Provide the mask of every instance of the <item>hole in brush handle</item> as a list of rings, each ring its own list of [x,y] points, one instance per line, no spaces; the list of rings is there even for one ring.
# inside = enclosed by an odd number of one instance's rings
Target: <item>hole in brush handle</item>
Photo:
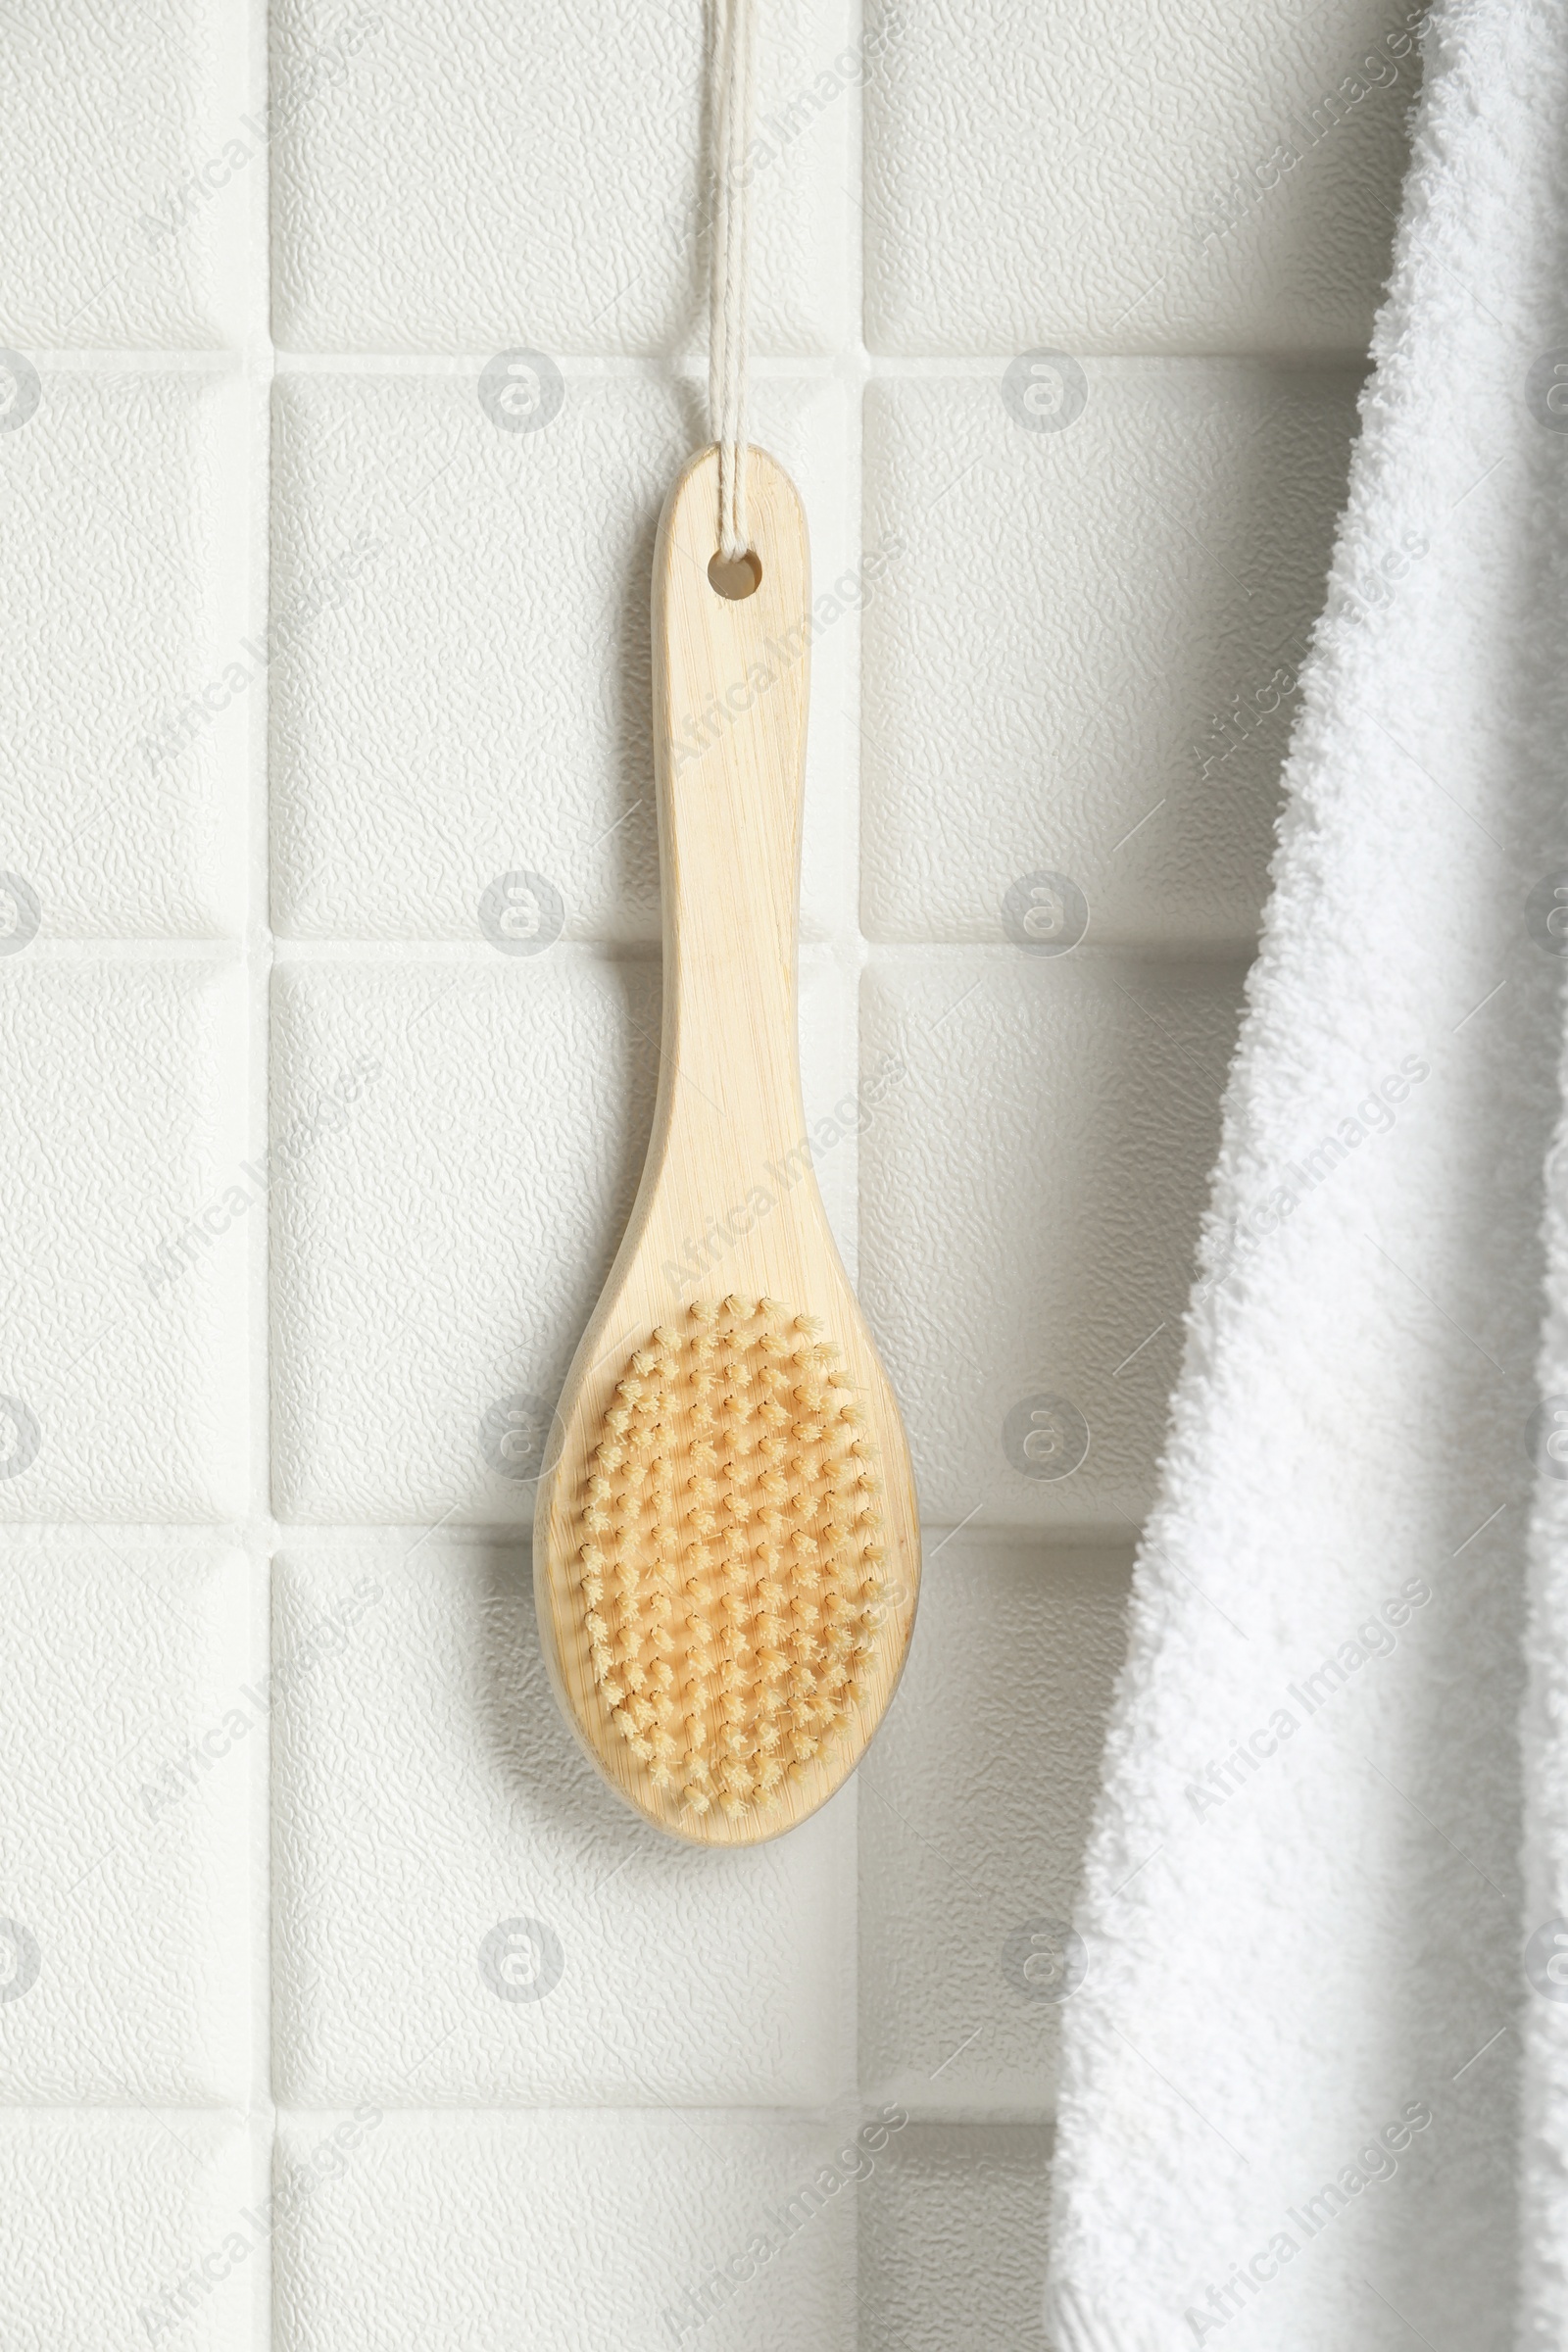
[[[760,560],[754,551],[748,550],[735,559],[727,559],[720,553],[715,553],[708,564],[708,577],[710,585],[718,595],[729,601],[742,601],[754,595],[761,583],[762,571]]]

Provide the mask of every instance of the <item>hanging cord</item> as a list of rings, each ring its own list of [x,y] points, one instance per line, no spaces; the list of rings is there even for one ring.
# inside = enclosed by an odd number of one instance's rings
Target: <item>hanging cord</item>
[[[710,337],[710,406],[711,430],[719,452],[719,551],[725,562],[736,562],[749,548],[744,457],[748,433],[747,330],[750,296],[750,192],[746,182],[746,162],[752,139],[756,0],[711,0],[711,63],[710,115],[713,138],[713,184]]]

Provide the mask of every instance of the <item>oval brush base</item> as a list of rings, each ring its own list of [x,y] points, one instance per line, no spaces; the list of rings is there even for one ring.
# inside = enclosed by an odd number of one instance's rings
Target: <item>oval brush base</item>
[[[597,1694],[651,1783],[697,1822],[716,1803],[733,1819],[768,1802],[786,1779],[799,1783],[821,1752],[844,1735],[863,1694],[858,1679],[873,1653],[887,1548],[865,1424],[819,1326],[772,1300],[699,1300],[632,1354],[586,1468],[579,1514],[578,1575]]]

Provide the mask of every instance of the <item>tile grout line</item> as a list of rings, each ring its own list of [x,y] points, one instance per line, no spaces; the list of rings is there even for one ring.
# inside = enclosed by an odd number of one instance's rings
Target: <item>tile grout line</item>
[[[841,322],[847,336],[839,355],[840,372],[846,379],[842,416],[847,444],[845,497],[855,575],[863,581],[865,553],[863,447],[863,251],[856,228],[860,212],[853,205],[841,208]],[[860,884],[863,814],[863,695],[864,603],[854,616],[852,709],[845,727],[845,747],[853,783],[853,826],[847,878],[847,947],[853,969],[845,973],[854,1096],[859,1101],[862,1083],[862,990],[866,958],[861,920]],[[863,2112],[859,2028],[861,1960],[860,1867],[863,1792],[857,1774],[854,1806],[853,1865],[847,1886],[851,1917],[846,1939],[849,1959],[848,2008],[843,2027],[851,2103],[857,2112]],[[864,206],[864,83],[855,87],[844,119],[845,177]],[[849,1271],[858,1287],[860,1267],[861,1139],[858,1132],[852,1142],[853,1257]],[[853,37],[864,57],[864,0],[852,0]],[[857,2242],[853,2337],[859,2343],[860,2255]]]
[[[272,389],[277,358],[270,338],[272,157],[270,145],[262,155],[248,195],[250,274],[244,367],[254,408],[251,503],[254,532],[247,586],[254,639],[270,650],[272,468]],[[248,863],[247,959],[253,1059],[246,1126],[270,1168],[270,997],[275,946],[270,924],[270,737],[271,668],[268,667],[247,716],[250,853]],[[273,1670],[271,1579],[277,1533],[270,1512],[270,1202],[265,1192],[259,1228],[247,1243],[252,1253],[251,1401],[251,1509],[247,1546],[257,1579],[255,1641],[269,1688]],[[256,2057],[251,2105],[260,2125],[261,2178],[254,2183],[269,2214],[276,2160],[278,2118],[273,2092],[272,1839],[274,1722],[269,1708],[260,1757],[260,1833],[253,1941],[260,1977],[253,2029]],[[245,72],[258,120],[269,120],[271,101],[270,0],[254,0],[244,16]],[[277,2337],[277,2234],[270,2230],[253,2328],[259,2343],[270,2347]]]
[[[829,353],[751,355],[750,366],[757,381],[830,382],[842,373],[845,353],[853,355],[861,382],[1000,381],[1013,355],[877,355],[859,340]],[[1109,369],[1232,371],[1241,374],[1366,373],[1366,355],[1334,351],[1277,355],[1259,351],[1192,353],[1152,348],[1081,353],[1089,365]],[[472,380],[495,355],[490,351],[464,353],[272,350],[278,377],[321,375]],[[62,373],[97,374],[235,373],[236,353],[230,348],[167,345],[108,349],[31,343],[25,348],[33,362]],[[679,382],[701,388],[706,382],[706,361],[700,353],[674,352],[634,357],[557,350],[549,355],[568,381]]]

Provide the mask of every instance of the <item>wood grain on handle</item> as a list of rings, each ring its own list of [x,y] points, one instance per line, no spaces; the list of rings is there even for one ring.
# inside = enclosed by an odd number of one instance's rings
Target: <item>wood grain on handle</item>
[[[753,595],[731,602],[709,584],[716,507],[716,453],[710,451],[689,463],[666,504],[656,552],[653,602],[655,749],[659,776],[666,1014],[662,1072],[675,1087],[671,1107],[681,1150],[704,1174],[731,1171],[750,1137],[756,1170],[798,1142],[803,1128],[796,1049],[795,971],[801,823],[809,678],[809,565],[804,512],[789,476],[760,451],[750,452],[749,513],[762,579]]]

